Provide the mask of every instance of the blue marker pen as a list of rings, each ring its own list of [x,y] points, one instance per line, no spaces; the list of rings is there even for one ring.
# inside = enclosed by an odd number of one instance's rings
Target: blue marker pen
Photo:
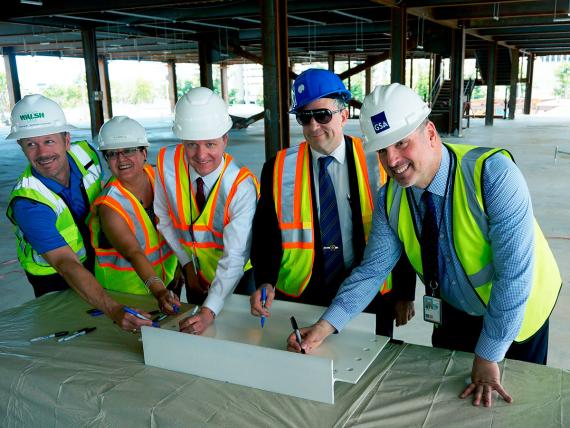
[[[174,313],[178,314],[180,310],[179,306],[175,304],[170,305],[172,306]],[[174,294],[172,290],[168,290],[170,298],[174,298]]]
[[[262,293],[261,298],[262,308],[265,309],[267,295],[266,297],[266,289],[265,285],[262,289]],[[260,320],[261,328],[265,327],[264,326],[265,321],[265,317],[262,313]]]
[[[153,322],[148,318],[144,316],[132,309],[128,307],[124,306],[123,308],[124,312],[128,313],[140,319],[150,321],[152,322],[152,326],[155,327],[160,328],[160,326],[157,322]]]

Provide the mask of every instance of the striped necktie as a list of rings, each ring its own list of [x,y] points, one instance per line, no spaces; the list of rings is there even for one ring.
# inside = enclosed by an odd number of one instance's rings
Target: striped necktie
[[[318,158],[319,166],[319,188],[320,222],[321,237],[323,245],[324,271],[324,275],[325,285],[328,286],[338,281],[340,276],[344,271],[343,247],[338,208],[334,187],[327,168],[334,158],[330,156]]]

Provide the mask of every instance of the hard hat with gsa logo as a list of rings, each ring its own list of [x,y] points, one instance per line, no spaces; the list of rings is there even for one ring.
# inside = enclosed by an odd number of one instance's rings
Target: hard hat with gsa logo
[[[338,75],[328,70],[312,68],[304,71],[294,80],[292,91],[292,107],[289,113],[298,113],[303,107],[320,98],[327,97],[331,98],[335,95],[347,102],[351,99],[352,95],[350,91],[348,91]]]
[[[360,120],[361,129],[366,138],[365,147],[367,151],[376,151],[387,147],[407,137],[414,132],[417,128],[429,115],[431,110],[418,94],[408,87],[398,83],[393,83],[389,85],[379,85],[365,98],[361,109]]]

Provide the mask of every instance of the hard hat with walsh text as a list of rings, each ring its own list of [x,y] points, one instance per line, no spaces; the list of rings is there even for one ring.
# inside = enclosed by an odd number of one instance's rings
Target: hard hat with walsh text
[[[352,95],[350,91],[348,91],[338,75],[328,70],[312,68],[304,71],[294,80],[292,91],[292,105],[290,113],[297,113],[303,109],[306,105],[320,98],[329,97],[327,98],[340,97],[345,103],[351,99]]]
[[[56,102],[42,95],[36,94],[24,96],[21,100],[16,103],[11,113],[11,132],[5,139],[15,139],[30,138],[54,134],[61,132],[68,132],[77,128],[67,123],[64,112]]]
[[[376,151],[387,147],[407,137],[415,131],[418,127],[429,115],[431,111],[425,102],[409,87],[396,83],[388,85],[379,85],[365,98],[361,109],[360,120],[361,129],[366,138],[365,147],[367,151]]]
[[[104,123],[100,130],[98,138],[99,150],[110,150],[126,148],[141,147],[150,147],[144,127],[138,122],[126,116],[116,116]]]

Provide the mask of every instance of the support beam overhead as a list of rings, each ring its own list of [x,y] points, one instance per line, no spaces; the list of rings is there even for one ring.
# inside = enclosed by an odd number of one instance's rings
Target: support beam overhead
[[[93,139],[97,135],[104,121],[103,107],[102,103],[103,99],[100,82],[97,59],[98,59],[96,41],[95,30],[91,28],[82,30],[82,36],[87,88],[91,123],[91,131]]]
[[[394,7],[392,10],[392,21],[391,34],[392,38],[391,53],[391,82],[405,84],[405,70],[406,48],[407,20],[407,13],[405,7]]]
[[[14,54],[14,50],[11,46],[7,48],[3,48],[2,53],[4,57],[5,71],[6,69],[7,88],[9,97],[10,107],[13,108],[16,103],[21,99],[21,92],[18,73],[17,69],[17,65],[16,58]]]
[[[289,68],[287,54],[287,0],[267,0],[262,2],[263,54],[263,82],[265,115],[264,119],[266,144],[265,149],[266,158],[272,157],[280,150],[289,146],[289,119],[288,108],[289,102],[288,98],[289,92]]]

